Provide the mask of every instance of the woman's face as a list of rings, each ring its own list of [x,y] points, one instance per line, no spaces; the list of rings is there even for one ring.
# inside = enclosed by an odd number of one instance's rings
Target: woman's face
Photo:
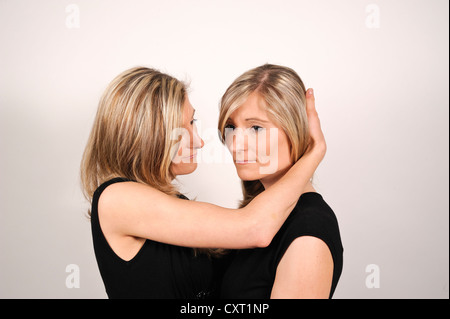
[[[247,181],[260,180],[266,189],[282,176],[293,164],[290,154],[290,143],[283,129],[270,119],[259,94],[254,91],[244,103],[231,114],[227,121],[225,129],[225,142],[231,153],[239,176],[242,180]]]
[[[170,168],[173,175],[184,175],[192,173],[197,167],[197,163],[196,159],[197,153],[197,149],[203,148],[204,142],[198,134],[195,122],[194,115],[195,111],[187,96],[183,106],[183,126],[172,134],[173,139],[180,139],[178,143],[175,146],[177,150],[172,160],[172,163]]]

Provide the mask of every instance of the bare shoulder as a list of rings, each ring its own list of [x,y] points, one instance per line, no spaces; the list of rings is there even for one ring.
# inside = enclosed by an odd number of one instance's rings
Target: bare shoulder
[[[328,298],[331,288],[333,272],[333,260],[329,249],[325,242],[316,237],[310,236],[303,236],[295,239],[288,248],[281,260],[277,268],[276,277],[272,292],[272,298]]]
[[[150,186],[141,183],[130,181],[115,183],[108,186],[102,193],[99,199],[99,204],[98,202],[99,210],[106,208],[110,211],[114,211],[122,205],[130,205],[137,200],[141,200],[143,198],[149,199],[161,196],[165,194],[157,190]]]
[[[135,217],[131,210],[127,206],[129,202],[135,200],[135,194],[144,189],[153,189],[150,187],[145,187],[145,185],[130,181],[114,183],[105,188],[100,196],[98,204],[98,215],[102,231],[109,245],[116,255],[122,259],[128,261],[132,259],[141,248],[146,239],[131,235],[123,231],[128,228],[123,226],[133,225],[132,224]]]
[[[303,282],[307,282],[314,278],[319,282],[324,282],[326,283],[328,294],[328,284],[331,285],[334,264],[331,252],[327,244],[322,239],[312,236],[302,236],[295,239],[288,248],[281,260],[278,267],[283,270],[286,271]]]
[[[106,187],[102,192],[99,198],[99,204],[107,205],[111,203],[113,203],[119,199],[121,195],[125,194],[130,191],[136,187],[138,183],[130,181],[125,181],[127,182],[121,182],[112,184]]]
[[[116,232],[128,234],[129,230],[128,228],[134,224],[144,212],[146,214],[151,214],[157,210],[159,206],[164,204],[165,199],[170,196],[154,188],[144,184],[131,181],[110,184],[101,194],[98,203],[98,215],[105,232]]]

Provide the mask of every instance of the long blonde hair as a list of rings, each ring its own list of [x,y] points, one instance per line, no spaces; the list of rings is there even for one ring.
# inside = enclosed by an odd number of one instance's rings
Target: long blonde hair
[[[170,168],[178,140],[174,139],[173,133],[182,126],[183,105],[187,95],[187,85],[173,77],[153,69],[142,67],[137,67],[125,71],[116,77],[106,89],[100,100],[97,113],[94,122],[81,162],[81,182],[85,197],[91,202],[95,190],[104,182],[116,177],[123,177],[152,187],[172,196],[182,195],[171,182],[175,177]],[[204,253],[209,256],[223,256],[223,249],[215,249],[193,248],[194,254]]]
[[[220,104],[220,111],[218,127],[221,137],[222,142],[225,143],[225,129],[226,123],[231,114],[245,102],[251,93],[257,92],[263,100],[265,109],[272,120],[282,127],[289,140],[291,149],[291,159],[294,163],[306,152],[310,138],[305,105],[306,97],[306,89],[301,79],[295,71],[290,68],[283,66],[266,64],[250,70],[238,77],[228,88],[222,98]],[[262,183],[258,180],[254,181],[242,181],[243,199],[240,206],[244,207],[256,196],[264,190]]]
[[[125,71],[119,75],[109,84],[100,100],[92,129],[83,156],[81,164],[81,181],[85,197],[91,200],[94,192],[103,182],[116,177],[122,177],[151,186],[169,195],[180,194],[171,183],[174,177],[170,171],[172,156],[170,150],[178,141],[171,139],[171,132],[182,125],[182,109],[186,94],[186,87],[184,83],[168,75],[153,69],[142,67],[137,67]]]

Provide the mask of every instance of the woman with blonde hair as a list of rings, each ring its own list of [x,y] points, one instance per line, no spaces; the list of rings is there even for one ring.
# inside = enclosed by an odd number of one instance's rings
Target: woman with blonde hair
[[[93,126],[81,163],[81,180],[85,195],[91,202],[90,214],[94,249],[99,269],[109,298],[204,298],[212,295],[215,289],[214,272],[211,256],[218,254],[217,248],[239,249],[267,246],[288,216],[326,152],[326,145],[311,95],[308,111],[311,138],[308,152],[269,190],[263,191],[244,207],[239,209],[229,209],[207,203],[187,200],[171,182],[178,175],[189,174],[196,169],[195,153],[204,145],[195,128],[194,109],[189,101],[185,84],[171,76],[150,68],[138,67],[126,71],[115,78],[106,89],[100,100]]]
[[[246,208],[258,196],[271,190],[283,179],[297,161],[307,155],[312,123],[308,119],[308,100],[312,90],[306,91],[303,82],[294,70],[282,66],[267,64],[245,72],[232,83],[223,96],[220,109],[219,126],[222,140],[229,148],[233,156],[238,175],[242,179],[243,199],[240,208]],[[250,249],[238,251],[224,276],[221,294],[223,298],[331,298],[334,292],[342,270],[343,250],[336,216],[320,194],[316,192],[312,184],[308,182],[291,214],[268,246],[262,249]],[[245,139],[239,136],[248,131]]]

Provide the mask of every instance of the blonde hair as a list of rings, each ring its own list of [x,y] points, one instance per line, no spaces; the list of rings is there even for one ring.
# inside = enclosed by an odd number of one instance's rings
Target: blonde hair
[[[175,196],[181,194],[171,182],[175,177],[170,168],[178,140],[174,139],[173,133],[182,126],[183,105],[187,95],[187,85],[173,77],[153,69],[142,67],[136,67],[123,72],[114,79],[106,89],[100,100],[93,126],[81,161],[81,182],[85,197],[91,202],[95,190],[104,182],[116,177],[123,177],[150,186],[167,194]],[[194,255],[201,253],[211,256],[223,256],[223,249],[213,249],[193,248]]]
[[[185,84],[170,76],[153,69],[142,67],[136,67],[123,72],[114,79],[106,89],[100,100],[97,113],[94,122],[83,156],[81,164],[81,181],[85,197],[91,200],[96,189],[104,182],[116,177],[122,177],[151,186],[169,195],[180,194],[171,183],[174,177],[170,171],[172,156],[170,150],[178,141],[171,139],[171,132],[182,125],[182,109],[186,94],[186,88]]]
[[[301,79],[295,71],[290,68],[282,66],[269,64],[265,64],[256,68],[249,70],[237,78],[228,88],[221,99],[219,120],[218,127],[220,133],[220,137],[223,143],[225,142],[225,129],[227,121],[231,114],[245,102],[250,94],[257,92],[260,96],[266,110],[270,118],[277,124],[282,127],[289,140],[291,149],[291,159],[294,163],[306,152],[309,141],[309,129],[307,119],[305,103],[306,99],[306,89]],[[244,207],[256,196],[264,190],[262,183],[258,180],[254,181],[242,181],[243,199],[240,206]]]

